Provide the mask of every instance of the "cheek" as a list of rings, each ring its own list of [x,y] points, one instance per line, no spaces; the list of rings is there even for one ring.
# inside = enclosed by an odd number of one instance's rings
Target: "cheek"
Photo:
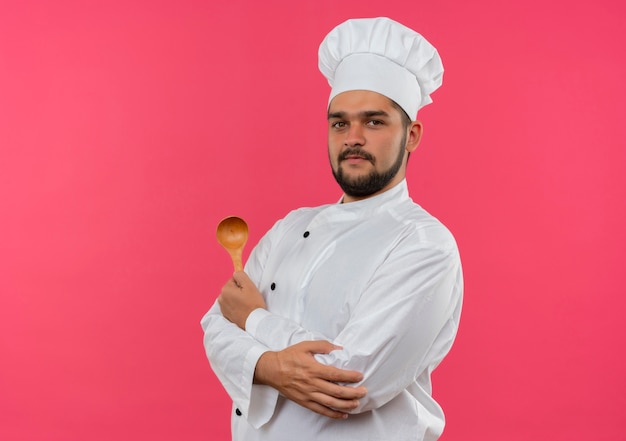
[[[328,149],[327,149],[329,161],[332,167],[335,168],[337,163],[337,159],[338,153],[335,148],[332,147],[332,146],[329,139]]]
[[[389,166],[395,163],[398,159],[405,151],[405,146],[401,144],[401,138],[390,143],[387,143],[385,147],[381,149],[374,153],[377,158],[380,162],[385,164],[385,166]]]
[[[342,148],[340,143],[333,139],[333,137],[329,136],[327,146],[328,152],[331,159],[335,160],[337,156],[340,152]]]

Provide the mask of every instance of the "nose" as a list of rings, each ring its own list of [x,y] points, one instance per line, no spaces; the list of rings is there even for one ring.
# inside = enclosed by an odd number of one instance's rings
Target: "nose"
[[[344,140],[344,146],[349,147],[362,146],[365,144],[364,131],[360,124],[351,124],[346,134],[346,138]]]

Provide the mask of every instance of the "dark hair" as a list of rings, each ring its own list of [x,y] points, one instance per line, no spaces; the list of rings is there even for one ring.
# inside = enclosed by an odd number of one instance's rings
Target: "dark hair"
[[[406,131],[412,122],[412,120],[411,119],[403,108],[393,100],[390,99],[391,102],[394,108],[395,108],[400,112],[403,126],[404,130]]]
[[[395,108],[398,110],[401,116],[402,124],[404,130],[406,135],[407,130],[411,123],[413,123],[411,119],[403,108],[393,100],[389,99],[393,106]],[[411,153],[410,151],[407,156],[407,164]]]

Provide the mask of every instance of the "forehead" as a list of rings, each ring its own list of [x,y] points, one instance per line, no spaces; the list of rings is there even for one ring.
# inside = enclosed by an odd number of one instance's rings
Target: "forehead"
[[[377,110],[382,110],[390,114],[399,113],[393,105],[392,101],[387,97],[379,93],[365,90],[355,90],[340,93],[331,100],[328,110],[329,113],[343,112],[350,113]]]

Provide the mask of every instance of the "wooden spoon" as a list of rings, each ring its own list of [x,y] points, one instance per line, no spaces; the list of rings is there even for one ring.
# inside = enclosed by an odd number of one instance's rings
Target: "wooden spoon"
[[[232,216],[223,219],[218,225],[216,233],[218,242],[224,247],[231,257],[235,271],[243,271],[242,256],[243,249],[248,239],[248,226],[244,220],[236,216]]]

